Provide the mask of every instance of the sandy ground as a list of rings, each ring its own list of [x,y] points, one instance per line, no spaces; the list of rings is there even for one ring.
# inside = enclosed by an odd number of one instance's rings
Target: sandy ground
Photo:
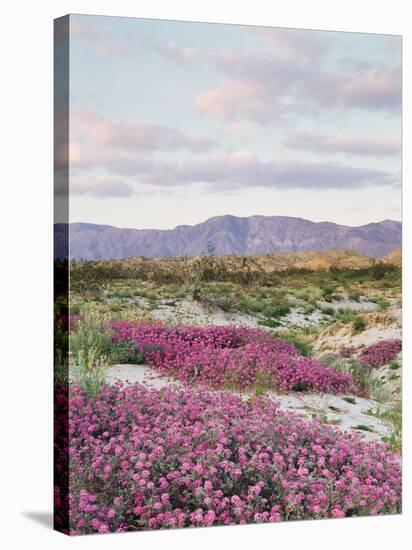
[[[326,394],[310,394],[294,393],[279,395],[268,391],[267,397],[278,402],[281,409],[291,411],[304,416],[309,419],[320,416],[329,422],[334,423],[344,430],[355,430],[371,440],[380,440],[382,436],[388,435],[389,431],[387,426],[383,422],[367,413],[368,411],[377,409],[378,403],[372,400],[360,398],[353,396],[346,396],[353,399],[355,403],[348,403],[343,396],[338,396]],[[113,365],[107,370],[106,380],[110,384],[120,381],[126,384],[140,383],[152,388],[159,389],[169,385],[180,386],[179,382],[157,375],[154,370],[145,365]],[[366,426],[370,431],[358,429],[359,426]]]
[[[150,307],[149,300],[139,297],[136,301],[136,313],[149,312],[151,319],[168,322],[203,325],[226,325],[233,324],[252,327],[259,326],[258,319],[254,316],[239,312],[226,312],[216,307],[202,304],[189,299],[177,300],[164,300],[158,301],[155,307]],[[278,319],[283,327],[304,327],[318,325],[326,319],[320,310],[316,310],[309,314],[305,314],[302,306],[297,305],[291,309],[290,313]],[[361,312],[373,312],[379,308],[375,303],[364,300],[358,302],[345,298],[341,300],[329,302],[323,301],[318,302],[320,307],[330,307],[336,310],[340,308],[350,309]]]
[[[381,322],[368,322],[367,328],[358,334],[354,334],[351,325],[342,325],[327,327],[323,332],[318,335],[314,344],[315,349],[320,351],[325,350],[333,351],[348,347],[361,347],[368,346],[382,340],[393,339],[402,339],[402,330],[398,310],[392,313]]]
[[[319,300],[318,303],[320,307],[330,307],[335,310],[338,310],[342,308],[360,312],[371,312],[376,311],[380,308],[376,303],[372,302],[362,299],[359,301],[352,300],[346,297],[340,300],[334,300],[330,302]]]
[[[309,314],[304,314],[303,308],[299,307],[295,307],[291,309],[290,313],[280,319],[283,326],[288,327],[304,327],[313,325],[317,325],[324,321],[324,316],[318,309]]]
[[[382,436],[389,435],[390,430],[381,420],[366,413],[369,411],[376,411],[379,406],[378,403],[370,399],[366,399],[353,396],[339,396],[326,394],[292,394],[281,395],[271,394],[270,397],[280,403],[280,408],[284,410],[289,410],[303,415],[308,418],[313,418],[313,416],[319,416],[329,422],[334,423],[341,429],[345,431],[354,430],[364,435],[367,439],[376,440],[380,440]],[[344,397],[348,397],[354,400],[354,404],[345,401]],[[370,431],[360,429],[366,426]]]
[[[233,325],[255,327],[259,325],[255,317],[237,312],[226,312],[212,306],[208,307],[204,305],[188,299],[171,301],[166,300],[158,302],[157,307],[151,310],[151,317],[156,320],[180,322],[185,324],[208,325]]]
[[[127,386],[136,383],[140,383],[152,388],[159,389],[173,384],[178,385],[180,383],[165,377],[157,376],[154,370],[145,365],[120,364],[109,367],[106,374],[106,379],[107,383],[112,384],[116,383],[118,381],[124,382]]]

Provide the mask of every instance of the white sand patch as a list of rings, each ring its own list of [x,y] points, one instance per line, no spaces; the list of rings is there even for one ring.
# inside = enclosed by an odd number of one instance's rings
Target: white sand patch
[[[167,300],[158,302],[157,307],[151,310],[151,317],[155,320],[167,322],[180,323],[196,325],[216,325],[220,326],[229,325],[256,327],[258,326],[258,320],[253,316],[237,312],[226,312],[214,306],[209,306],[187,299],[173,301]]]
[[[292,393],[280,395],[271,392],[267,395],[272,399],[280,403],[280,409],[286,410],[301,414],[307,418],[312,418],[320,416],[324,420],[335,424],[344,431],[353,430],[364,435],[367,439],[374,440],[381,440],[381,437],[389,435],[390,431],[389,427],[381,420],[366,413],[369,411],[383,410],[383,406],[379,404],[374,400],[362,398],[350,395],[346,396],[339,396],[327,394],[314,394]],[[353,402],[346,401],[343,397],[346,397]],[[364,430],[365,427],[372,431]]]
[[[324,351],[338,351],[343,348],[350,347],[365,347],[386,339],[402,339],[401,314],[401,310],[399,306],[394,306],[382,313],[367,313],[364,317],[367,327],[366,329],[359,333],[354,333],[352,325],[348,324],[338,323],[327,328],[323,332],[319,334],[314,343],[315,350]]]
[[[369,312],[378,311],[379,307],[376,303],[361,299],[358,301],[352,300],[346,297],[340,300],[335,300],[328,302],[323,300],[319,300],[318,303],[320,307],[330,307],[335,310],[344,309],[349,309],[354,311],[365,312]]]
[[[351,327],[343,326],[335,331],[333,334],[328,334],[320,335],[314,344],[315,348],[319,350],[340,350],[341,348],[354,347],[359,347],[368,346],[377,343],[378,341],[390,339],[401,339],[401,327],[396,324],[393,325],[385,326],[379,325],[371,327],[358,334],[353,334]]]
[[[315,325],[319,325],[324,319],[323,315],[318,309],[309,314],[304,314],[303,308],[293,307],[289,313],[281,318],[280,319],[281,324],[286,327],[305,327]]]
[[[155,370],[146,365],[122,364],[114,365],[109,367],[106,374],[106,382],[109,384],[113,384],[120,381],[127,385],[131,385],[135,383],[139,383],[151,388],[159,389],[166,386],[173,385],[179,385],[179,382],[156,374]]]

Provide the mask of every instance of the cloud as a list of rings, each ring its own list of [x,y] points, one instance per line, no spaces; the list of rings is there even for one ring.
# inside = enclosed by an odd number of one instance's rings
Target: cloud
[[[307,93],[314,103],[320,106],[333,108],[337,107],[363,109],[369,111],[380,110],[390,112],[398,112],[401,106],[401,67],[388,67],[382,68],[366,67],[361,70],[339,74],[319,73],[316,78],[307,79],[306,86]],[[301,92],[305,91],[302,86]]]
[[[134,192],[133,187],[124,181],[116,177],[110,176],[90,176],[92,177],[70,178],[69,191],[71,195],[89,195],[98,198],[115,198],[128,197],[135,193]]]
[[[401,151],[401,141],[393,139],[370,138],[348,135],[337,135],[315,134],[307,132],[301,132],[289,135],[287,139],[284,140],[284,144],[289,148],[302,151],[308,151],[321,154],[328,153],[332,154],[337,153],[344,153],[349,155],[383,157],[400,155]]]
[[[82,142],[91,140],[99,146],[125,151],[134,152],[163,151],[173,151],[184,148],[194,152],[201,152],[209,150],[217,145],[214,140],[190,133],[186,134],[180,130],[161,125],[147,123],[137,120],[129,124],[112,121],[86,109],[73,109],[70,120],[71,128],[71,136],[74,141]]]
[[[271,123],[274,118],[282,117],[287,115],[286,107],[281,105],[275,98],[269,96],[266,89],[257,83],[252,81],[229,81],[216,88],[204,91],[195,96],[195,106],[199,112],[205,113],[226,121],[241,122],[245,120],[253,121],[263,125]]]
[[[146,167],[140,174],[136,174],[138,180],[144,183],[161,186],[177,186],[196,183],[202,183],[211,185],[217,190],[229,189],[239,187],[265,187],[283,189],[297,188],[304,189],[355,189],[369,186],[398,185],[397,177],[385,171],[373,169],[356,167],[334,162],[307,162],[292,160],[275,159],[268,161],[263,161],[247,151],[239,151],[228,155],[198,160],[191,160],[179,165],[172,163],[154,163]]]
[[[129,163],[145,165],[149,154],[156,152],[167,152],[185,149],[193,153],[202,153],[218,146],[215,140],[190,133],[185,133],[179,130],[165,126],[146,123],[138,120],[128,124],[107,119],[92,111],[86,109],[76,108],[71,110],[70,117],[70,148],[67,147],[67,137],[61,136],[60,130],[55,155],[56,167],[63,167],[67,163],[68,149],[70,157],[70,164],[72,168],[78,168],[89,169],[93,167],[107,167]],[[57,130],[61,126],[57,125]]]
[[[159,43],[155,46],[159,53],[179,64],[188,66],[195,63],[206,62],[218,69],[224,77],[223,82],[197,93],[194,98],[195,107],[200,112],[228,122],[249,121],[262,125],[268,124],[292,117],[318,117],[324,112],[348,110],[379,111],[390,114],[399,114],[401,106],[401,82],[400,49],[398,65],[381,65],[353,58],[345,58],[332,61],[329,55],[334,49],[336,34],[309,30],[251,27],[247,30],[268,46],[266,52],[250,55],[231,49],[214,51],[180,47],[173,42]]]
[[[195,95],[194,102],[196,108],[201,112],[226,121],[248,120],[260,124],[272,123],[286,117],[317,117],[324,112],[348,110],[379,111],[390,114],[399,113],[401,106],[401,66],[379,66],[363,63],[351,67],[342,66],[337,69],[327,68],[315,58],[302,57],[292,62],[288,57],[281,58],[273,55],[249,56],[240,55],[235,52],[225,52],[210,58],[214,64],[225,76],[226,80],[217,86],[202,91]]]
[[[155,47],[158,52],[164,56],[178,63],[178,64],[187,65],[193,64],[194,62],[199,60],[201,53],[198,49],[194,48],[186,48],[178,47],[172,40],[167,42],[158,42]]]
[[[299,29],[276,28],[264,27],[250,27],[250,31],[262,41],[271,47],[273,53],[281,57],[299,61],[303,59],[323,56],[327,54],[330,48],[330,42],[328,45],[328,33],[323,32]]]
[[[125,42],[117,37],[115,35],[112,31],[94,22],[90,22],[80,21],[74,17],[70,17],[70,36],[81,41],[100,55],[105,56],[119,56],[127,54],[128,52]]]

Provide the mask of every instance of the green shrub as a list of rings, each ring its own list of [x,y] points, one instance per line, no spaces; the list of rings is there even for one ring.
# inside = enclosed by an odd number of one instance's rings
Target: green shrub
[[[258,324],[262,326],[266,326],[270,328],[276,328],[282,326],[282,323],[279,321],[275,319],[271,318],[263,318],[258,321]]]
[[[94,349],[90,349],[86,351],[80,350],[76,356],[72,358],[72,362],[69,370],[71,382],[77,382],[84,391],[91,397],[96,397],[105,381],[105,377],[108,365],[107,358],[101,355]]]
[[[300,352],[303,356],[310,357],[313,355],[313,348],[311,344],[307,341],[300,337],[296,335],[288,334],[280,336],[285,340],[289,342],[295,346]]]
[[[90,307],[83,308],[82,319],[76,325],[76,329],[70,334],[69,343],[70,352],[75,359],[80,352],[87,354],[89,350],[93,350],[93,354],[103,355],[107,357],[110,353],[111,349],[111,337],[109,331],[102,326],[102,323],[94,309]]]
[[[144,354],[137,345],[133,342],[121,341],[115,344],[112,344],[112,347],[110,355],[110,359],[112,363],[127,364],[140,364],[144,363]]]
[[[291,312],[291,307],[289,303],[285,302],[285,303],[277,305],[278,306],[265,306],[262,311],[265,316],[269,318],[274,318],[281,317],[286,315]]]
[[[94,309],[88,306],[82,309],[82,318],[76,325],[76,329],[70,334],[69,341],[69,348],[71,355],[71,362],[69,368],[69,376],[71,382],[78,382],[83,389],[90,395],[96,395],[104,382],[106,372],[108,364],[108,358],[110,354],[112,345],[111,338],[109,331],[103,328],[102,323]]]
[[[240,303],[240,307],[244,310],[249,313],[257,313],[261,312],[264,308],[264,303],[256,298],[251,296],[245,296],[241,299]]]
[[[364,392],[368,392],[372,388],[373,382],[370,376],[372,370],[372,366],[364,361],[358,359],[348,358],[337,356],[335,360],[331,358],[329,362],[329,367],[342,372],[345,372],[352,375],[354,381],[358,389]]]
[[[331,287],[325,287],[322,289],[322,293],[324,300],[329,302],[333,300],[334,298],[334,289]]]
[[[356,317],[352,323],[353,332],[355,333],[359,333],[363,331],[366,327],[365,323],[363,319],[359,317]]]
[[[339,309],[335,311],[335,317],[344,323],[354,322],[357,317],[357,314],[351,309],[347,308],[339,308]]]
[[[341,357],[335,353],[331,352],[329,352],[322,354],[319,358],[319,362],[325,367],[330,368],[328,367],[333,367],[334,363],[335,363],[341,359]]]
[[[390,302],[382,298],[378,298],[378,299],[376,302],[379,307],[379,311],[384,311],[389,308],[390,304]]]
[[[368,432],[373,432],[374,430],[368,426],[367,425],[359,424],[359,425],[352,427],[355,429]]]
[[[328,315],[330,316],[334,315],[335,311],[334,308],[330,307],[331,306],[321,307],[321,311],[324,315]]]
[[[349,293],[348,297],[350,301],[351,300],[356,302],[360,302],[360,300],[361,296],[359,292],[356,291],[354,292]]]
[[[345,401],[350,404],[356,404],[356,402],[355,398],[348,396],[344,396],[346,397],[341,398]]]
[[[376,280],[380,280],[384,278],[387,271],[387,266],[381,262],[375,262],[371,269],[371,273],[374,279]]]
[[[304,313],[305,315],[309,315],[315,311],[317,309],[311,304],[307,304],[304,308]]]

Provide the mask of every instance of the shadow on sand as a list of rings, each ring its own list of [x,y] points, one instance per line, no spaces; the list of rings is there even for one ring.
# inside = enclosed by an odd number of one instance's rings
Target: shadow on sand
[[[25,511],[22,515],[27,518],[46,528],[51,529],[53,528],[53,516],[52,512],[30,511]]]

